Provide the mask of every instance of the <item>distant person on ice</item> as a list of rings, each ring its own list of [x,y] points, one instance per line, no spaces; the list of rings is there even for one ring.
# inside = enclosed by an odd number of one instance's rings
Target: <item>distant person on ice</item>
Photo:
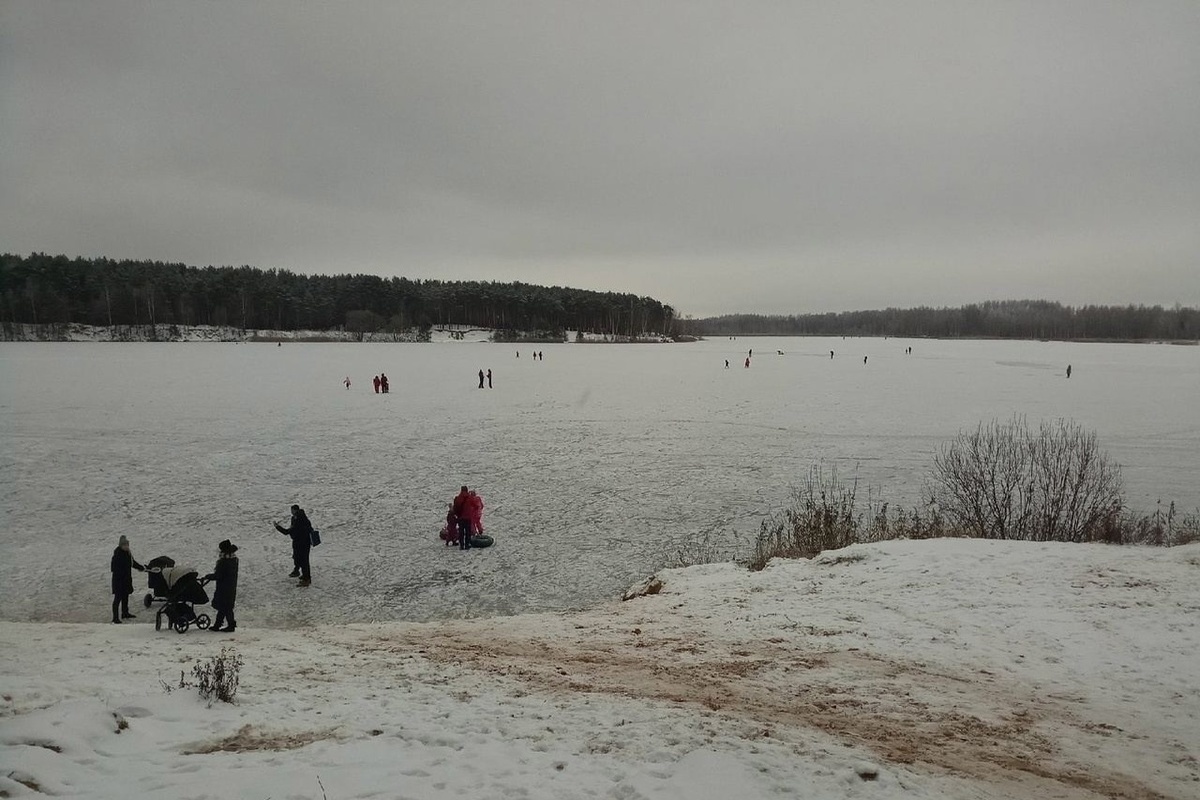
[[[458,495],[454,497],[451,506],[451,511],[455,518],[458,529],[458,540],[460,549],[470,549],[471,525],[470,513],[471,495],[467,486],[463,485]]]
[[[351,386],[351,381],[348,375],[344,380],[344,383],[347,390],[349,390]]]
[[[375,393],[379,393],[381,383],[380,378],[377,374],[373,379],[374,391]]]
[[[292,541],[292,553],[294,568],[288,577],[299,577],[298,586],[307,586],[311,584],[310,554],[312,543],[312,526],[305,512],[299,505],[293,504],[291,508],[291,518],[289,527],[285,528],[274,522],[275,528],[282,534],[290,536]]]
[[[1069,379],[1071,376],[1072,370],[1072,366],[1069,364],[1066,370],[1066,377]]]
[[[145,572],[145,568],[132,557],[129,542],[125,535],[121,535],[117,547],[114,551],[111,559],[110,568],[112,574],[111,581],[111,586],[114,597],[112,604],[112,624],[120,624],[123,619],[131,619],[136,616],[129,611],[128,605],[129,597],[133,593],[132,568]]]
[[[487,386],[489,389],[493,388],[492,383],[492,370],[488,369],[486,374]]]
[[[214,571],[204,578],[205,582],[216,581],[212,604],[217,613],[215,622],[209,630],[213,632],[235,632],[236,622],[234,615],[239,562],[236,556],[237,547],[227,539],[218,544],[219,554]],[[228,624],[222,628],[223,623]]]
[[[481,368],[478,373],[478,388],[483,390],[484,386],[485,376],[484,372]]]
[[[389,383],[386,374],[382,373],[380,375],[380,388],[382,393],[389,393]]]

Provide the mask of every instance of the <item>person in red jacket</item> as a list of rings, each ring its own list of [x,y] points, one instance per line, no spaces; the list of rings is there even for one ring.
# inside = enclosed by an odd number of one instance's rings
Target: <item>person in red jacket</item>
[[[470,506],[470,493],[467,486],[463,484],[459,494],[452,500],[451,511],[454,515],[457,523],[459,534],[458,539],[460,549],[470,549],[471,523],[469,512]]]
[[[472,490],[469,495],[467,506],[468,515],[470,519],[472,536],[483,534],[482,520],[482,516],[484,504],[482,497]]]

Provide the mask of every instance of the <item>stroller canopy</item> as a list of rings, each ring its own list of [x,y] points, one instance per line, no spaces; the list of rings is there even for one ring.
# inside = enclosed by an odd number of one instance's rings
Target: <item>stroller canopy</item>
[[[164,568],[162,574],[168,588],[174,588],[177,583],[190,575],[194,577],[198,576],[198,572],[195,568],[183,566],[176,566]]]

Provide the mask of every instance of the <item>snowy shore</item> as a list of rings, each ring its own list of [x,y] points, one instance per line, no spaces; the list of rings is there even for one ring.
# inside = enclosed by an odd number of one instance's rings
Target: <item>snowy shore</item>
[[[1199,798],[1200,775],[1200,545],[1163,549],[952,540],[859,545],[806,561],[776,561],[760,574],[721,564],[664,571],[662,591],[577,612],[441,622],[357,624],[274,630],[242,625],[235,634],[156,632],[145,613],[132,625],[0,622],[0,796],[107,798],[624,798]],[[226,646],[244,658],[237,703],[206,706],[193,689],[166,689]]]

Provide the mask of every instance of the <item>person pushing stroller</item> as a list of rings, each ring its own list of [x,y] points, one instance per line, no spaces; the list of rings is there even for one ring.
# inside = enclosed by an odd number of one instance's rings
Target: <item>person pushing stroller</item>
[[[234,615],[239,564],[236,554],[238,548],[227,539],[218,543],[219,555],[213,572],[204,577],[204,583],[215,581],[216,585],[211,604],[217,612],[215,622],[209,630],[213,632],[235,632],[236,622]],[[225,627],[221,627],[223,623],[227,623]]]

